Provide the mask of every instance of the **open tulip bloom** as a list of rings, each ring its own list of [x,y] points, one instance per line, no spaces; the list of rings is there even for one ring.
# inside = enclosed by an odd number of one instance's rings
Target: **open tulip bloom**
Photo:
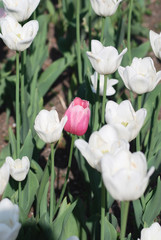
[[[151,46],[156,57],[160,59],[161,61],[161,33],[159,34],[158,34],[153,31],[151,29],[149,34]]]
[[[4,7],[6,11],[8,14],[9,15],[13,17],[19,22],[27,20],[35,10],[37,7],[40,1],[41,0],[2,0],[4,5]]]
[[[12,203],[9,199],[5,198],[0,202],[0,239],[3,240],[14,240],[17,238],[19,231],[21,227],[21,225],[19,222],[19,209],[18,205]]]
[[[147,112],[146,109],[142,108],[135,112],[129,100],[124,100],[126,101],[123,101],[119,104],[113,101],[108,101],[106,105],[106,109],[105,118],[107,123],[112,125],[115,129],[116,128],[119,134],[120,138],[124,139],[130,142],[131,141],[134,139],[135,139],[143,125],[146,117]]]
[[[41,110],[37,116],[35,120],[34,128],[38,135],[40,139],[44,141],[46,143],[53,143],[57,142],[60,138],[65,124],[66,124],[67,120],[67,116],[64,116],[59,122],[59,117],[57,111],[54,109],[53,109],[49,111],[47,110]]]
[[[37,34],[39,27],[38,21],[34,20],[30,21],[27,23],[22,27],[14,18],[10,16],[6,16],[1,22],[1,31],[0,38],[2,38],[2,39],[9,49],[19,51],[23,51],[25,50],[30,46],[34,39]]]
[[[160,240],[161,238],[161,225],[160,227],[159,223],[156,222],[154,223],[148,228],[147,228],[142,229],[141,233],[141,237],[140,240],[152,240],[152,239],[156,240]]]
[[[161,79],[161,71],[157,72],[154,66],[153,60],[149,57],[141,58],[136,58],[136,56],[133,60],[131,65],[126,67],[125,68],[120,66],[118,69],[118,71],[126,87],[134,92],[138,94],[141,94],[152,91],[156,86]]]
[[[91,45],[91,52],[86,52],[89,59],[91,63],[93,68],[100,74],[105,75],[114,73],[117,70],[121,63],[123,56],[127,51],[127,47],[126,49],[124,49],[119,55],[117,49],[112,46],[104,47],[100,41],[96,40],[92,40]]]
[[[5,162],[0,169],[0,195],[2,195],[8,183],[10,174],[10,169],[9,164]]]
[[[14,160],[10,157],[8,157],[6,158],[6,162],[9,164],[10,168],[10,173],[13,179],[17,181],[23,181],[26,177],[28,173],[30,166],[30,162],[28,158],[29,157],[24,156],[22,159],[18,159]]]
[[[116,79],[107,79],[107,83],[106,96],[110,96],[114,95],[116,91],[116,90],[112,87],[118,83],[118,80]],[[98,78],[98,74],[96,71],[91,77],[92,86],[91,87],[93,92],[96,93],[97,91]],[[100,75],[99,84],[99,93],[102,97],[103,96],[104,88],[104,81],[105,77],[104,75]]]
[[[115,154],[111,154],[109,153],[103,156],[101,160],[101,169],[103,181],[105,185],[105,186],[111,195],[115,200],[124,201],[128,201],[135,200],[141,197],[143,194],[148,184],[149,179],[152,174],[154,171],[154,167],[151,167],[148,173],[147,172],[147,164],[146,159],[144,154],[140,152],[132,153],[130,151],[121,149],[121,150],[116,152]]]
[[[124,149],[129,149],[129,143],[123,140],[120,140],[117,132],[112,126],[108,125],[104,125],[99,131],[96,131],[92,133],[89,139],[89,140],[88,144],[84,139],[79,139],[75,141],[75,146],[79,149],[81,153],[85,158],[91,167],[92,167],[101,172],[101,167],[100,162],[103,155],[109,152],[113,153],[118,150],[123,148]]]
[[[113,15],[116,11],[119,5],[119,3],[123,0],[91,0],[91,4],[93,9],[97,15],[105,17]]]
[[[72,134],[74,134],[78,136],[81,136],[85,134],[87,130],[89,122],[90,117],[90,113],[89,102],[78,97],[76,97],[71,103],[67,110],[66,109],[65,115],[68,119],[65,125],[64,130]]]

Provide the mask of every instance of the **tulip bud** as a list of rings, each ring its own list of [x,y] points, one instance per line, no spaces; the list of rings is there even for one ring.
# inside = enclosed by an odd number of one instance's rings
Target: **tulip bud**
[[[10,168],[10,173],[13,179],[17,181],[23,181],[26,177],[28,173],[30,166],[30,162],[27,156],[25,156],[21,159],[18,159],[14,160],[10,157],[8,157],[6,158],[6,162],[9,164]]]
[[[68,119],[65,125],[64,130],[70,133],[74,134],[78,136],[82,136],[87,130],[90,117],[89,101],[83,100],[78,97],[76,97],[71,103],[68,109],[66,110],[65,115],[66,117],[67,115]]]
[[[149,34],[151,46],[156,57],[160,59],[161,61],[161,31],[160,34],[158,34],[151,30]]]
[[[152,240],[152,239],[156,240],[160,240],[161,238],[161,225],[160,227],[159,223],[156,222],[154,223],[148,228],[146,228],[142,229],[141,234],[141,239],[139,240]]]
[[[97,15],[105,17],[110,16],[112,16],[116,11],[119,5],[119,3],[123,0],[91,0],[91,4],[93,9]]]

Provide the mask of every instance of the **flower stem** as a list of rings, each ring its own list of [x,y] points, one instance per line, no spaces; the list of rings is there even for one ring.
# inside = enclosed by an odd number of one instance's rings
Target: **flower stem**
[[[103,96],[102,111],[102,115],[101,119],[102,125],[104,124],[105,120],[105,108],[106,100],[106,96],[107,84],[108,78],[105,74],[104,79],[104,89]]]
[[[105,22],[106,18],[104,17],[102,17],[102,28],[101,35],[101,39],[100,40],[102,44],[103,41],[104,34]]]
[[[89,1],[89,22],[88,20],[89,28],[89,50],[91,50],[91,39],[92,33],[91,20],[91,12],[92,8],[91,5],[90,0]]]
[[[103,240],[104,240],[104,228],[105,214],[105,196],[106,190],[102,179],[101,194],[101,234],[100,239]]]
[[[130,0],[129,7],[129,11],[128,22],[128,26],[127,39],[128,51],[129,57],[129,61],[131,65],[131,58],[132,60],[131,53],[131,22],[132,16],[133,4],[133,0]]]
[[[51,147],[51,181],[50,196],[50,224],[51,224],[53,219],[54,213],[53,208],[54,210],[55,202],[55,198],[54,183],[54,178],[55,180],[54,173],[54,156],[56,148],[54,148],[54,144],[52,142]]]
[[[136,150],[139,151],[140,151],[141,148],[140,143],[141,145],[140,140],[141,135],[140,137],[140,131],[136,139]],[[138,111],[142,106],[142,95],[138,95]]]
[[[82,84],[83,80],[82,82],[82,69],[81,56],[81,52],[80,37],[80,0],[75,1],[77,2],[76,9],[76,32],[77,48],[77,54],[78,70],[78,74],[79,84]]]
[[[126,232],[127,220],[129,205],[129,201],[123,201],[125,202],[121,202],[121,231],[120,240],[124,240],[125,234]]]
[[[72,135],[71,145],[70,150],[69,159],[68,163],[67,172],[64,184],[62,189],[61,194],[55,209],[54,212],[54,217],[56,213],[62,200],[63,199],[67,184],[68,179],[71,166],[73,152],[75,137],[75,135]]]
[[[17,147],[17,158],[19,157],[20,149],[20,110],[19,97],[20,99],[19,92],[20,88],[19,84],[20,86],[19,73],[19,52],[16,52],[16,131]]]

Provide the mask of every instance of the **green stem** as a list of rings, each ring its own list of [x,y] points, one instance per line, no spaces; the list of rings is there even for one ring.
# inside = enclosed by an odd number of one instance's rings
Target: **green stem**
[[[56,148],[54,148],[54,144],[52,142],[51,147],[51,181],[50,196],[50,225],[52,222],[54,214],[54,209],[53,211],[55,204],[55,198],[54,183],[54,178],[55,180],[54,173],[54,156]]]
[[[92,29],[91,25],[92,27],[91,22],[91,12],[92,8],[91,5],[90,0],[89,1],[89,23],[88,21],[89,27],[89,50],[91,50],[91,42],[92,36],[91,38],[92,34]]]
[[[64,195],[66,188],[69,175],[69,174],[71,167],[72,158],[74,145],[75,137],[75,135],[72,135],[72,137],[70,151],[68,164],[66,177],[65,180],[62,191],[61,190],[61,194],[58,202],[54,211],[54,217],[57,211],[64,196]]]
[[[106,190],[103,182],[102,180],[101,193],[101,235],[100,239],[103,240],[104,240],[104,228],[105,214],[105,196]]]
[[[101,39],[100,40],[102,44],[103,41],[104,34],[105,22],[106,18],[104,17],[102,17],[102,28],[101,35]]]
[[[131,63],[131,58],[132,60],[131,53],[131,22],[132,16],[133,4],[133,0],[130,0],[129,7],[129,11],[128,22],[128,26],[127,41],[128,49],[129,59],[130,65]]]
[[[18,186],[18,197],[19,201],[19,205],[20,207],[22,202],[22,198],[21,189],[22,191],[21,181],[19,181]]]
[[[98,73],[97,86],[97,91],[95,97],[96,97],[95,108],[94,115],[94,119],[93,130],[96,131],[97,129],[98,124],[99,120],[99,98],[100,84],[100,76]]]
[[[123,201],[125,202],[121,202],[121,231],[120,240],[124,240],[126,231],[127,221],[128,212],[129,206],[129,201]]]
[[[19,92],[20,88],[19,84],[20,86],[19,71],[19,52],[16,52],[16,130],[17,146],[17,158],[19,157],[20,149],[20,108],[19,99],[20,101],[19,97],[20,99]]]
[[[78,70],[78,75],[79,83],[80,85],[83,81],[82,80],[82,68],[81,55],[81,51],[80,36],[80,0],[77,0],[76,15],[76,32],[77,48],[77,54]]]
[[[136,139],[136,150],[139,151],[140,151],[141,148],[140,143],[141,145],[140,141],[140,138],[141,136],[139,131],[137,138]],[[142,95],[138,95],[138,111],[142,106]]]
[[[25,72],[26,58],[26,50],[22,52],[22,56],[21,67],[21,107],[22,109],[22,105],[25,100],[24,93],[24,88],[25,82],[24,84],[25,76]]]
[[[102,125],[104,124],[105,120],[105,110],[106,98],[107,84],[108,78],[105,74],[104,79],[104,90],[103,95],[102,110],[102,115],[101,119]]]

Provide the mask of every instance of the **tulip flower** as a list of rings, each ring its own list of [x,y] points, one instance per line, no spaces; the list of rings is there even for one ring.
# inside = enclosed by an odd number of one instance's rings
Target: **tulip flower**
[[[30,17],[37,7],[40,1],[41,0],[2,0],[4,5],[4,7],[6,11],[8,14],[9,15],[13,17],[19,22],[27,20]]]
[[[156,57],[160,59],[161,61],[161,31],[160,34],[158,34],[151,30],[149,34],[151,46]]]
[[[3,240],[14,240],[17,238],[19,231],[21,227],[21,225],[19,222],[19,209],[18,205],[12,203],[9,199],[5,198],[0,203],[0,239]]]
[[[80,239],[76,236],[72,236],[67,239],[68,240],[78,240]]]
[[[123,0],[91,0],[91,4],[93,9],[97,15],[105,17],[110,16],[112,16],[116,11],[119,5],[119,3]]]
[[[127,51],[127,48],[122,51],[121,54],[118,54],[118,51],[112,46],[104,47],[100,41],[96,40],[92,40],[91,45],[91,52],[86,52],[89,59],[93,67],[98,73],[103,75],[115,73],[114,72],[117,70],[121,63],[123,56]]]
[[[160,240],[161,238],[161,225],[160,227],[159,223],[156,222],[154,223],[148,228],[146,228],[142,229],[141,234],[141,239],[139,240],[153,240],[151,239],[156,240]]]
[[[152,91],[156,86],[161,79],[161,71],[157,72],[154,66],[153,60],[149,57],[143,58],[143,59],[135,57],[132,62],[131,66],[123,67],[119,66],[118,71],[126,87],[134,92],[138,94],[141,94]]]
[[[8,47],[9,48],[12,50],[21,51],[23,51],[29,47],[33,41],[38,31],[39,26],[38,21],[34,20],[30,21],[27,23],[22,27],[14,18],[10,16],[6,16],[1,22],[1,30],[2,34],[0,34],[0,37]]]
[[[2,195],[8,183],[10,174],[10,170],[9,165],[8,163],[4,163],[0,169],[0,195]]]
[[[116,128],[119,134],[120,138],[124,139],[130,142],[131,141],[134,139],[135,139],[143,125],[146,117],[147,112],[146,109],[142,108],[135,112],[129,100],[124,100],[126,101],[123,101],[119,104],[113,101],[108,101],[106,105],[106,109],[105,118],[107,123],[112,125],[115,129]]]
[[[0,8],[0,25],[1,23],[1,22],[7,15],[4,9],[2,8]]]
[[[110,96],[114,95],[116,91],[114,91],[116,90],[112,87],[118,83],[118,80],[116,79],[107,79],[107,83],[106,96]],[[93,92],[96,93],[97,91],[98,75],[98,74],[96,71],[91,77],[92,86],[91,87]],[[99,84],[99,95],[103,96],[104,88],[104,75],[100,75]]]
[[[6,159],[6,163],[8,163],[10,167],[10,174],[14,180],[19,181],[23,181],[26,177],[28,173],[30,166],[30,162],[28,158],[29,157],[24,156],[21,161],[21,159],[18,159],[14,160],[10,157],[7,157]]]
[[[103,181],[105,185],[105,186],[111,195],[115,200],[124,201],[128,201],[135,200],[141,197],[143,194],[148,184],[149,179],[152,174],[154,171],[154,167],[151,167],[148,173],[147,172],[147,163],[146,158],[144,154],[140,152],[131,153],[130,151],[124,149],[120,149],[122,150],[118,151],[114,154],[105,154],[101,160],[101,169]]]
[[[54,109],[50,110],[52,111],[42,110],[40,111],[35,120],[35,123],[34,128],[38,135],[40,139],[44,141],[46,143],[52,143],[56,142],[60,139],[64,126],[67,121],[67,117],[66,116],[61,119],[61,121],[59,121],[59,117],[57,111]]]
[[[112,126],[108,125],[104,125],[99,131],[96,131],[92,133],[89,139],[89,140],[88,144],[84,139],[79,139],[75,141],[75,146],[79,149],[81,153],[85,158],[91,167],[101,172],[101,164],[100,166],[101,158],[105,155],[103,154],[109,153],[107,152],[113,153],[119,149],[123,148],[128,149],[129,149],[129,145],[127,141],[120,140],[117,132]]]
[[[85,134],[87,130],[90,117],[90,115],[89,102],[78,97],[76,97],[71,103],[68,109],[66,110],[65,115],[66,117],[67,115],[68,119],[65,125],[64,130],[70,133],[74,134],[78,136],[81,136]]]

